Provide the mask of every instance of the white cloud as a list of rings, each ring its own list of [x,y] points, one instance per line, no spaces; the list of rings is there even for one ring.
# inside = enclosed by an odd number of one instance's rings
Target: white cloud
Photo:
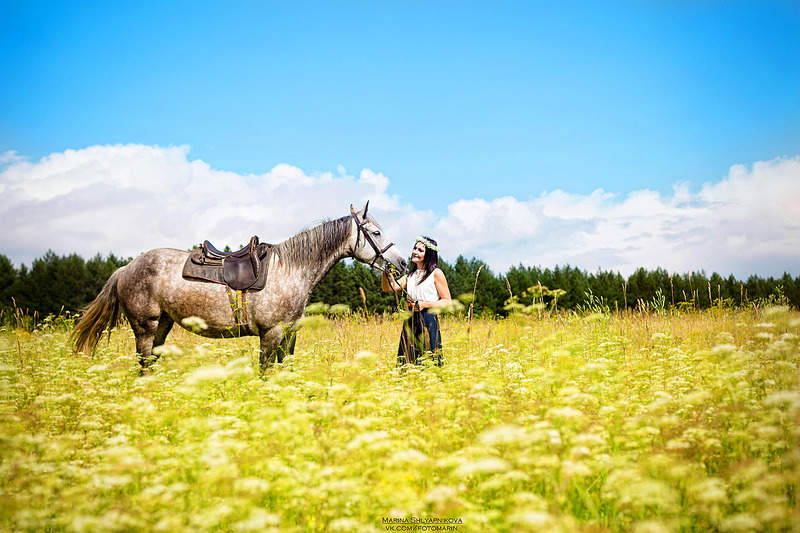
[[[372,211],[390,234],[405,235],[405,241],[412,240],[414,229],[402,220],[409,209],[402,206],[397,198],[387,194],[388,178],[365,168],[359,180],[348,174],[309,176],[297,167],[282,163],[263,175],[244,175],[212,169],[204,161],[188,159],[188,147],[159,147],[136,145],[96,146],[49,155],[36,163],[17,159],[0,173],[0,188],[3,192],[3,201],[0,205],[0,251],[16,262],[29,262],[50,248],[59,254],[77,252],[85,257],[110,252],[125,256],[134,256],[148,249],[159,247],[186,248],[208,237],[219,246],[242,244],[254,233],[267,241],[278,242],[319,221],[348,214],[351,202],[360,208],[369,199]],[[413,223],[424,226],[432,215],[414,211]]]
[[[800,275],[800,157],[755,163],[750,169],[740,165],[732,167],[728,176],[719,182],[705,184],[698,193],[692,194],[687,183],[676,184],[670,197],[651,190],[633,191],[623,198],[598,190],[589,195],[577,195],[555,190],[527,201],[505,198],[490,201],[479,199],[450,204],[447,216],[438,221],[437,229],[449,238],[449,245],[470,255],[474,252],[501,272],[518,263],[547,266],[567,263],[591,270],[598,268],[621,270],[626,275],[639,266],[650,268],[661,266],[677,272],[702,269],[744,276],[751,273],[778,275],[785,271]]]
[[[626,274],[640,266],[680,272],[699,269],[734,275],[800,273],[800,157],[754,163],[752,167],[734,166],[727,177],[692,192],[690,183],[675,183],[671,196],[645,189],[623,195],[598,189],[587,196],[556,190],[523,201],[514,197],[454,199],[442,217],[415,208],[392,191],[389,177],[365,168],[355,177],[340,166],[335,172],[310,175],[290,164],[281,164],[261,175],[245,175],[214,169],[201,160],[190,160],[188,147],[120,145],[91,147],[52,154],[35,163],[10,151],[0,155],[0,226],[0,251],[16,262],[29,262],[50,248],[60,254],[77,252],[85,257],[110,251],[127,257],[160,246],[185,248],[207,237],[220,246],[237,246],[253,234],[275,243],[321,220],[346,215],[350,202],[360,206],[369,198],[371,210],[398,245],[410,248],[416,234],[430,234],[440,242],[446,260],[461,255],[478,257],[499,273],[516,264],[551,266],[567,263],[587,269],[616,269]]]
[[[437,222],[433,234],[450,249],[453,243],[459,243],[453,248],[469,250],[479,249],[485,245],[504,246],[511,246],[520,241],[528,239],[536,235],[542,216],[541,209],[529,203],[518,201],[512,197],[504,197],[489,201],[482,199],[460,200],[448,206],[448,215]]]

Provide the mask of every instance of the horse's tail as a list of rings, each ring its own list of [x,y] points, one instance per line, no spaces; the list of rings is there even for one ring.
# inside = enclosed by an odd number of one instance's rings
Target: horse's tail
[[[75,352],[81,351],[88,354],[93,352],[105,329],[109,329],[109,338],[112,329],[116,326],[119,316],[119,302],[117,290],[118,279],[121,272],[125,267],[123,266],[115,271],[109,278],[96,298],[82,310],[82,314],[70,336],[70,343],[74,343]]]

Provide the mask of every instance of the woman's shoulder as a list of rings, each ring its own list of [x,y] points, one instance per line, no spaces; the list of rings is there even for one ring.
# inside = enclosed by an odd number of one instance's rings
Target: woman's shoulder
[[[434,277],[437,279],[445,279],[445,276],[443,272],[440,268],[436,268],[433,272]]]

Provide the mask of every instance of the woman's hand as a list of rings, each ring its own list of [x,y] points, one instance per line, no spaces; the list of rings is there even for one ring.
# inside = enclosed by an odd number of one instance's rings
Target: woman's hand
[[[406,276],[404,275],[397,281],[392,274],[384,271],[381,278],[381,287],[384,292],[396,292],[401,290],[405,287],[406,283]]]
[[[424,305],[428,303],[427,302],[423,302],[418,300],[414,301],[408,301],[408,308],[410,311],[419,310],[423,310],[421,309],[426,308],[428,307]]]

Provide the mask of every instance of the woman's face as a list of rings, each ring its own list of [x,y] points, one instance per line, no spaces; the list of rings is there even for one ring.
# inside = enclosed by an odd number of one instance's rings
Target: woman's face
[[[426,248],[423,243],[418,241],[412,250],[411,261],[420,269],[424,262]]]

